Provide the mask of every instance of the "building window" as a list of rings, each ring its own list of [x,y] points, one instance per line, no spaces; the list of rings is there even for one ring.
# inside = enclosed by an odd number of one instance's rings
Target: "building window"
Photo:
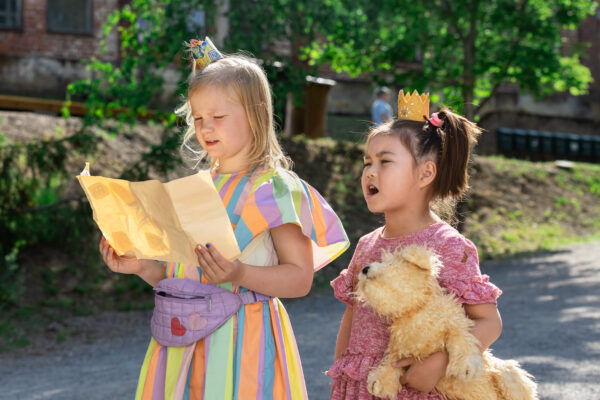
[[[47,28],[49,32],[76,34],[93,34],[93,0],[47,0]]]
[[[21,24],[22,18],[21,19],[22,1],[20,0],[0,0],[0,28],[9,28],[7,29],[21,28]]]

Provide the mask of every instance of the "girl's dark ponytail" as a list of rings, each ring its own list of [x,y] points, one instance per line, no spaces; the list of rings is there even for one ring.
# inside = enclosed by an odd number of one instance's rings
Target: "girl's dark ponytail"
[[[439,147],[437,167],[437,175],[433,187],[433,198],[459,198],[468,188],[468,165],[472,148],[477,143],[477,139],[482,130],[474,123],[444,107],[437,115],[443,123],[440,127],[435,127],[430,121],[425,124],[424,131],[430,134],[435,133],[439,138]]]

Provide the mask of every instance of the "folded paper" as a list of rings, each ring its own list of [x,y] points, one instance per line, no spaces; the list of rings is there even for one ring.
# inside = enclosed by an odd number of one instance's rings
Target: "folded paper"
[[[77,177],[86,194],[93,211],[93,217],[101,231],[118,255],[133,255],[141,259],[150,259],[194,265],[199,264],[194,249],[198,244],[212,243],[223,256],[231,260],[239,257],[240,251],[229,218],[209,173],[205,171],[165,183],[154,180],[135,182],[98,176],[86,176],[85,171]]]

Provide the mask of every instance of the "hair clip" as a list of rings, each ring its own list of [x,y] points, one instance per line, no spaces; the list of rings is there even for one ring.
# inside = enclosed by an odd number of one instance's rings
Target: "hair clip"
[[[437,112],[435,113],[433,113],[429,119],[426,118],[428,122],[435,126],[439,128],[440,127],[443,125],[443,121],[439,116]]]
[[[212,62],[216,61],[224,57],[223,56],[209,38],[206,36],[204,41],[200,41],[195,39],[190,40],[191,53],[194,60],[194,70],[200,70],[206,67]]]

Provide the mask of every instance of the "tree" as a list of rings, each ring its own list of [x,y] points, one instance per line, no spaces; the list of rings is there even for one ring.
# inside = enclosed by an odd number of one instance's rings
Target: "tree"
[[[457,2],[446,0],[427,0],[416,2],[405,0],[243,0],[230,0],[228,8],[229,29],[223,50],[230,52],[244,49],[263,61],[273,87],[277,113],[281,115],[287,91],[300,94],[307,74],[314,74],[319,65],[327,64],[337,71],[345,71],[352,75],[367,74],[377,81],[429,90],[435,102],[438,95],[471,119],[478,115],[482,107],[504,83],[515,82],[524,90],[539,96],[567,90],[574,94],[585,93],[591,80],[590,71],[579,62],[585,46],[577,45],[564,48],[562,31],[577,28],[581,20],[595,11],[596,0],[468,0]],[[96,78],[75,84],[73,92],[87,95],[92,116],[103,115],[112,109],[127,106],[134,115],[145,112],[148,102],[162,90],[162,68],[176,61],[185,63],[181,45],[192,35],[187,27],[187,16],[200,6],[205,10],[209,34],[213,33],[218,3],[214,0],[191,2],[187,0],[132,0],[131,4],[110,17],[106,29],[120,29],[122,60],[117,66],[97,61],[90,63]],[[189,69],[183,66],[179,95],[183,92],[184,77]]]
[[[174,108],[178,100],[177,95],[182,94],[186,76],[191,70],[188,58],[184,51],[184,42],[189,41],[196,33],[189,25],[189,16],[196,10],[203,10],[207,15],[207,20],[214,20],[216,7],[213,0],[198,1],[180,0],[132,0],[128,5],[110,14],[103,28],[103,34],[106,38],[113,30],[118,31],[120,59],[116,64],[93,58],[87,61],[87,68],[91,73],[91,78],[71,83],[68,88],[68,98],[79,96],[84,97],[88,108],[87,122],[94,123],[116,114],[123,120],[134,119],[140,116],[145,116],[149,107],[156,106],[156,96],[164,94],[165,68],[174,65],[179,73],[179,83],[176,91],[171,94]],[[172,114],[170,109],[166,115]]]
[[[286,95],[292,92],[296,105],[304,101],[304,89],[307,75],[317,75],[317,65],[310,60],[307,50],[313,42],[323,39],[337,20],[336,7],[342,4],[337,0],[328,1],[316,0],[293,1],[289,0],[230,0],[228,15],[230,25],[225,45],[232,51],[242,49],[262,60],[273,89],[275,115],[281,117],[286,104]]]
[[[164,96],[164,69],[174,63],[178,65],[179,83],[176,93],[171,93],[174,105],[180,99],[176,97],[185,93],[185,79],[191,70],[184,50],[184,43],[194,37],[201,38],[201,33],[189,30],[189,15],[200,9],[206,13],[206,35],[216,34],[215,22],[219,7],[228,2],[226,15],[230,24],[225,42],[219,49],[229,53],[243,51],[261,60],[273,87],[276,114],[282,115],[287,92],[301,93],[306,76],[315,71],[315,65],[310,65],[305,49],[334,20],[334,14],[318,0],[295,2],[284,0],[232,0],[225,2],[218,0],[132,0],[128,5],[110,15],[104,27],[104,36],[117,29],[120,35],[120,63],[114,64],[94,59],[88,61],[88,67],[92,72],[92,78],[73,83],[69,89],[70,97],[78,96],[85,97],[89,111],[86,120],[93,124],[118,111],[122,119],[133,119],[145,114],[158,95]],[[278,51],[283,43],[290,48],[289,53]]]
[[[325,40],[313,41],[309,50],[310,58],[314,63],[330,63],[334,69],[352,74],[369,74],[379,80],[395,84],[407,84],[415,88],[442,94],[446,102],[460,110],[472,120],[503,83],[516,82],[521,89],[539,96],[566,90],[575,95],[585,93],[591,80],[590,71],[579,62],[586,46],[576,45],[567,50],[563,44],[562,31],[576,28],[582,19],[593,13],[597,4],[592,0],[472,0],[456,2],[448,0],[429,0],[414,2],[404,0],[386,1],[340,0],[339,19]]]

